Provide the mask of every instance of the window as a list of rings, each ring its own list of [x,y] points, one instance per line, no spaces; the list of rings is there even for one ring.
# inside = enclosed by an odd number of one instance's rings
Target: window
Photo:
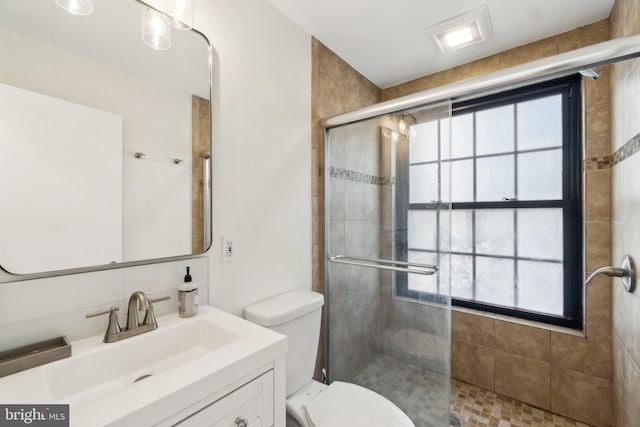
[[[445,276],[450,268],[452,304],[560,325],[580,328],[582,320],[582,303],[580,127],[580,77],[570,77],[452,105],[452,118],[430,118],[413,125],[409,139],[397,145],[397,229],[407,231],[396,235],[396,253],[400,259],[438,265]],[[409,275],[399,272],[396,276],[396,292],[401,296],[435,300],[450,293],[441,277]]]

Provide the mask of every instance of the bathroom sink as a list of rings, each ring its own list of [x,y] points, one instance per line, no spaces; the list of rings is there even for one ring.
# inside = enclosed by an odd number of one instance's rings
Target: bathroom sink
[[[111,425],[143,425],[162,424],[173,415],[198,400],[197,395],[206,396],[226,385],[243,373],[255,370],[286,353],[286,337],[211,307],[202,307],[196,317],[185,319],[172,315],[159,317],[156,330],[113,343],[102,343],[102,335],[72,342],[73,353],[71,357],[14,374],[0,379],[0,402],[7,404],[13,403],[70,404],[70,420],[72,426]]]
[[[44,375],[54,400],[77,405],[88,402],[130,386],[139,381],[185,364],[233,343],[239,337],[205,318],[196,318],[191,321],[180,322],[125,340],[116,345],[109,344],[84,352],[61,363],[55,363],[43,367]]]

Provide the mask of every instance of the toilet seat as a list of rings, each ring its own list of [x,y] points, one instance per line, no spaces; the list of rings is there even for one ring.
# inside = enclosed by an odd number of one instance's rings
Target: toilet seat
[[[382,396],[366,388],[353,384],[335,381],[323,391],[306,404],[306,414],[310,425],[314,427],[338,427],[342,426],[357,427],[416,427],[403,411],[390,401]]]

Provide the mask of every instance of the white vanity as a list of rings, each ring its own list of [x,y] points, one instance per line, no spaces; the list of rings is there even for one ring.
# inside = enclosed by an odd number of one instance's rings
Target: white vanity
[[[159,317],[157,330],[113,343],[102,343],[102,335],[72,342],[72,357],[0,378],[0,401],[4,404],[70,404],[70,425],[79,427],[98,426],[169,426],[264,427],[285,425],[285,361],[287,342],[284,336],[214,308],[204,306],[194,318],[184,319],[174,315]]]

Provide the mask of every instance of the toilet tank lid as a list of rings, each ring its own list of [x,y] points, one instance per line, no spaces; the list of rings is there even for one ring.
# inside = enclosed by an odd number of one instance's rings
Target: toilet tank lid
[[[305,315],[321,307],[324,302],[324,295],[307,290],[296,290],[279,295],[252,305],[245,308],[244,315],[245,319],[250,321],[267,327],[279,325]]]

